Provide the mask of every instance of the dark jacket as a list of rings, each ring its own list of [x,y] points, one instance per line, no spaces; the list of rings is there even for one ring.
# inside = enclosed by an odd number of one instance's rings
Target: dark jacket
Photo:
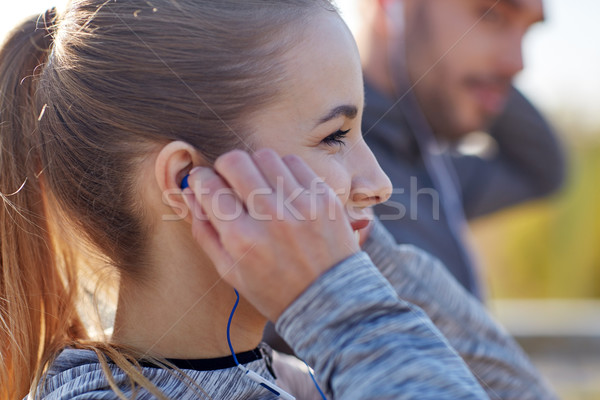
[[[466,226],[465,219],[475,218],[527,200],[547,195],[561,187],[565,170],[561,147],[549,125],[536,109],[514,88],[511,92],[506,109],[488,132],[497,144],[495,153],[487,158],[457,154],[449,148],[442,151],[429,145],[433,135],[412,93],[408,92],[401,100],[395,102],[377,92],[367,85],[365,109],[363,119],[363,136],[390,179],[395,190],[389,202],[375,207],[375,212],[399,243],[414,244],[439,258],[462,285],[475,295],[482,297],[470,252],[465,243]]]

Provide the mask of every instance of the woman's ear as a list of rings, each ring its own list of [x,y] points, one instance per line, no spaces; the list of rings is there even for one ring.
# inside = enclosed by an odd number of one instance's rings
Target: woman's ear
[[[195,166],[207,166],[209,165],[199,152],[191,145],[182,141],[173,141],[161,148],[155,160],[155,177],[159,188],[162,194],[163,203],[171,208],[179,219],[184,218],[189,214],[188,208],[184,201],[182,194],[181,185],[183,179]]]

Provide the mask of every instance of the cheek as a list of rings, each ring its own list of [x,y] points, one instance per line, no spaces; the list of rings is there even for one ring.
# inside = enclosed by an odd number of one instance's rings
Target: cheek
[[[350,196],[351,186],[351,180],[346,173],[341,173],[339,174],[329,174],[332,176],[327,177],[326,181],[331,187],[342,202],[343,204],[347,203]]]
[[[326,183],[330,186],[344,204],[346,203],[350,195],[351,185],[351,178],[349,175],[347,170],[342,163],[337,160],[337,156],[325,156],[311,163],[309,161],[309,165],[319,177],[323,178]]]

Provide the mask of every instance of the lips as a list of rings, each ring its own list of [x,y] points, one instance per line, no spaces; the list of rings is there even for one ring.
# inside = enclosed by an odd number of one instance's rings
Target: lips
[[[365,228],[369,225],[370,221],[371,220],[365,219],[361,220],[352,221],[350,225],[354,231],[357,231]]]
[[[507,90],[502,90],[496,87],[488,86],[483,86],[475,89],[474,92],[477,99],[479,103],[487,114],[499,114],[504,107],[506,101],[507,95]]]
[[[497,115],[502,111],[506,103],[506,102],[510,88],[510,80],[499,78],[493,79],[474,79],[467,82],[467,86],[479,105],[483,110],[486,113],[490,115]]]

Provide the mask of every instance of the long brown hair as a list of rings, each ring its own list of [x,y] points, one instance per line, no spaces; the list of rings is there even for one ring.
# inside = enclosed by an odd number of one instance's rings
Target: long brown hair
[[[54,356],[67,344],[112,352],[105,344],[89,342],[78,312],[80,258],[77,252],[84,248],[93,248],[101,258],[124,274],[142,275],[149,228],[144,223],[144,208],[137,198],[136,168],[154,145],[182,139],[196,147],[209,162],[227,150],[251,146],[250,133],[243,121],[279,96],[285,76],[282,54],[293,45],[306,20],[319,9],[335,10],[329,0],[168,0],[148,2],[143,0],[111,1],[77,0],[57,19],[36,17],[25,22],[11,33],[0,52],[0,245],[0,399],[23,398]],[[82,246],[66,241],[66,229],[76,234]],[[138,385],[148,386],[142,375],[129,374]],[[121,367],[125,360],[112,360]]]

